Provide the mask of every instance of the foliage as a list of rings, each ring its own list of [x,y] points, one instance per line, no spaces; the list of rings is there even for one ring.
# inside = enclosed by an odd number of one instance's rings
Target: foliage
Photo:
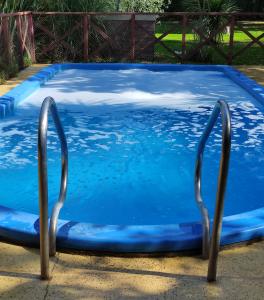
[[[165,0],[167,1],[161,0],[121,0],[119,4],[119,10],[125,12],[161,12],[166,8],[167,8],[170,3],[170,0]]]
[[[239,8],[243,11],[254,12],[264,12],[264,1],[262,0],[236,0],[236,3]]]
[[[264,1],[262,0],[234,0],[234,1],[236,5],[239,9],[240,11],[249,12],[264,12]],[[170,11],[170,12],[174,11],[177,12],[181,11],[185,11],[186,7],[185,4],[186,0],[171,0],[171,2],[169,6],[167,7],[166,11]]]
[[[0,60],[0,84],[3,84],[8,78],[13,77],[17,74],[19,69],[17,63],[13,58],[10,64],[7,64],[3,62]]]
[[[136,12],[160,12],[169,5],[171,0],[105,0],[63,0],[59,1],[49,0],[20,0],[22,1],[14,0],[0,0],[0,10],[4,12],[10,12],[27,10],[34,11],[60,11],[64,12],[75,11],[112,11],[119,10],[125,12],[135,11]]]
[[[60,11],[64,12],[75,11],[109,11],[114,10],[116,1],[114,0],[66,0],[62,1],[46,0],[20,0],[22,1],[14,0],[0,0],[0,10],[4,12],[24,11],[28,10],[33,11]]]
[[[237,11],[238,9],[234,1],[232,0],[186,0],[184,5],[185,5],[187,11],[196,12],[220,12],[231,13]],[[198,21],[199,27],[202,31],[207,37],[212,33],[218,31],[226,22],[226,17],[222,16],[202,16]],[[214,36],[214,41],[217,42],[222,40],[223,32],[221,32]]]
[[[230,13],[236,11],[237,11],[238,8],[235,2],[235,0],[185,0],[184,2],[184,6],[186,9],[186,11],[199,12],[223,12]]]
[[[223,35],[226,31],[226,27],[227,17],[223,16],[199,16],[198,19],[193,21],[194,26],[207,38],[210,38],[210,41],[218,45],[223,39]],[[196,12],[222,12],[229,13],[236,12],[238,9],[234,1],[235,0],[187,0],[183,3],[187,11]],[[203,47],[200,51],[200,57],[197,58],[200,60],[210,62],[212,59],[212,52],[209,47]],[[198,40],[203,40],[199,34],[195,34],[196,38]]]

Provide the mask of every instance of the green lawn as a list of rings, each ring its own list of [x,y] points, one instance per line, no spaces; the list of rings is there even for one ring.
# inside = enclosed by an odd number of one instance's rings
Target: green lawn
[[[174,51],[181,52],[181,44],[182,38],[181,29],[178,25],[168,24],[161,24],[156,27],[156,37],[160,37],[164,31],[165,33],[170,27],[173,31],[161,40]],[[253,46],[247,49],[240,55],[234,59],[233,64],[258,64],[264,64],[264,51],[256,42]],[[234,36],[234,53],[238,52],[242,48],[246,46],[251,40],[249,36],[236,28]],[[168,51],[160,44],[156,44],[155,49],[155,60],[173,62],[177,61],[173,54]],[[211,61],[207,61],[209,63],[222,64],[226,63],[224,58],[214,49],[207,47],[207,51],[211,52]],[[260,23],[256,26],[247,26],[247,30],[255,37],[260,36],[264,31],[264,23]],[[198,42],[193,34],[190,29],[187,29],[186,39],[187,51],[194,47]],[[223,36],[223,40],[220,46],[220,48],[223,52],[227,54],[229,50],[229,34],[225,33]],[[264,44],[264,38],[259,40]],[[199,59],[193,62],[199,63]],[[201,61],[201,62],[206,63],[206,61]]]

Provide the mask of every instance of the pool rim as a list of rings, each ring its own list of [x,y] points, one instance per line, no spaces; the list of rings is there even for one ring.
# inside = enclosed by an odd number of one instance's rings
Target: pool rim
[[[57,245],[59,249],[85,250],[90,251],[121,252],[168,252],[200,249],[202,244],[202,230],[201,221],[185,223],[160,225],[99,225],[60,219],[58,223]],[[60,71],[70,69],[110,70],[133,69],[147,69],[153,71],[172,71],[189,70],[212,71],[221,71],[233,81],[248,92],[259,102],[264,106],[264,88],[256,82],[237,70],[229,66],[223,65],[182,65],[160,64],[98,63],[68,63],[66,64],[55,64],[44,68],[34,75],[30,77],[0,98],[0,115],[6,117],[10,112],[6,108],[6,102],[9,101],[13,104],[9,107],[14,107],[21,101],[27,97]],[[20,243],[31,246],[39,246],[39,232],[38,215],[15,210],[0,205],[0,237],[11,242]],[[223,225],[221,237],[221,245],[231,244],[264,237],[264,207],[250,211],[229,216],[223,218]],[[5,107],[5,112],[1,114],[1,107]]]

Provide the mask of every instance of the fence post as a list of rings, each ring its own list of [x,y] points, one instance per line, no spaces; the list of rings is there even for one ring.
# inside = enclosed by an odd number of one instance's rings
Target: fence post
[[[185,59],[186,51],[186,35],[188,19],[187,15],[183,15],[182,24],[182,50],[181,59],[181,63],[184,63]]]
[[[33,16],[32,11],[31,13],[27,15],[28,19],[29,32],[29,36],[31,44],[31,51],[30,49],[31,61],[32,63],[36,63],[36,53],[35,40],[34,25],[33,20]]]
[[[18,15],[14,18],[16,18],[16,25],[18,41],[18,46],[19,58],[18,60],[19,64],[19,68],[22,69],[24,68],[24,53],[23,40],[21,24],[21,19],[20,15]]]
[[[84,15],[83,18],[83,57],[84,61],[88,61],[89,57],[89,38],[90,20],[90,15]]]
[[[131,15],[131,60],[134,61],[135,59],[135,51],[136,41],[135,32],[136,28],[135,15],[133,12]]]
[[[231,17],[230,28],[230,34],[229,43],[228,60],[228,64],[230,64],[231,65],[233,61],[233,52],[234,36],[234,30],[236,19],[235,21],[235,16],[233,16]]]
[[[3,42],[5,50],[4,51],[4,59],[5,59],[4,63],[8,65],[12,64],[11,63],[11,43],[10,39],[9,24],[9,17],[4,17],[6,16],[2,17],[2,26]]]

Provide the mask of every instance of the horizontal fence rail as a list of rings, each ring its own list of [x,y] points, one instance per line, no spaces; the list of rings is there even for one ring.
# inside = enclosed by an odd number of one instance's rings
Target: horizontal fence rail
[[[132,14],[141,15],[148,15],[153,16],[151,15],[166,16],[177,16],[192,15],[196,15],[223,16],[231,16],[229,15],[236,16],[264,16],[264,12],[236,12],[232,13],[228,12],[165,12],[161,13],[141,12],[135,12],[137,13],[131,12],[59,12],[53,11],[55,12],[25,12],[13,13],[16,14],[24,14],[31,13],[34,15],[106,15],[110,16],[115,15],[126,15],[131,16]]]
[[[114,61],[131,61],[183,63],[211,63],[238,64],[251,59],[260,64],[264,62],[264,13],[221,13],[213,12],[209,13],[199,12],[143,13],[110,13],[88,12],[21,12],[8,14],[0,14],[0,66],[16,66],[21,69],[28,64],[36,62],[57,62],[70,61],[74,62],[103,61],[109,62]]]

